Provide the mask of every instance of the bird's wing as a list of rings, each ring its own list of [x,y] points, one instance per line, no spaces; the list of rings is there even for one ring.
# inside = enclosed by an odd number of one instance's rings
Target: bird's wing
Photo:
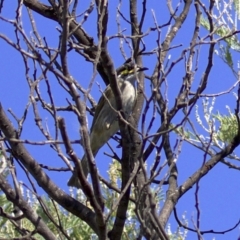
[[[116,114],[117,115],[112,108],[116,108],[115,96],[114,96],[112,91],[110,87],[110,85],[108,85],[100,99],[97,105],[94,116],[91,129],[91,133],[93,130],[93,128],[99,127],[100,128],[104,127],[108,128],[116,118]],[[96,122],[98,122],[98,126],[94,126],[96,125]],[[109,106],[109,102],[110,104],[112,106]]]

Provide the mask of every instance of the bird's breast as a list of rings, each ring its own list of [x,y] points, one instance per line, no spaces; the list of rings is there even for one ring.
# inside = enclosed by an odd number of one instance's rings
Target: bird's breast
[[[122,102],[124,111],[128,114],[130,114],[132,110],[135,103],[136,97],[136,90],[133,84],[128,81],[125,81],[121,87],[122,95]]]

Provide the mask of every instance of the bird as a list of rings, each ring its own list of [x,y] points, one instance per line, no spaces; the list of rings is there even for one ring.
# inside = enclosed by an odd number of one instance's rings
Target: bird
[[[95,111],[90,132],[90,144],[93,155],[95,157],[99,150],[113,135],[117,133],[119,129],[118,118],[118,114],[116,110],[117,108],[114,94],[109,84],[100,98]],[[121,93],[123,111],[125,114],[126,118],[128,118],[132,112],[134,106],[137,98],[137,93],[135,88],[135,84],[138,74],[143,71],[148,70],[148,68],[144,67],[140,67],[133,63],[133,61],[127,60],[123,65],[116,70],[117,78],[117,83]],[[68,182],[68,186],[79,188],[82,188],[76,172],[77,171],[73,171],[73,175]],[[89,173],[88,161],[86,155],[84,155],[81,161],[81,165],[86,178]]]

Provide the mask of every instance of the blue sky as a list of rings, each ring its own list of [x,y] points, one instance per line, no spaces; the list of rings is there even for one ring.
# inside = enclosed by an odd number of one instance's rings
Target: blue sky
[[[209,174],[200,181],[199,201],[201,212],[201,230],[223,231],[234,226],[239,219],[240,213],[239,206],[240,196],[238,192],[240,177],[240,173],[219,163]],[[28,101],[29,91],[25,77],[25,71],[21,56],[17,51],[7,45],[4,41],[0,39],[0,74],[1,78],[0,85],[1,92],[0,100],[5,110],[10,108],[18,117],[22,116],[25,106]],[[202,165],[204,153],[184,142],[177,164],[179,173],[179,184],[181,184]],[[236,80],[232,73],[219,57],[215,54],[213,69],[209,78],[209,85],[204,93],[209,94],[218,93],[230,88]],[[189,45],[194,25],[194,7],[192,6],[189,16],[171,46],[183,45],[169,51],[170,62],[178,59],[183,49]],[[72,51],[68,57],[70,73],[86,88],[92,76],[92,65]],[[155,27],[151,8],[154,12],[159,25],[166,23],[169,17],[165,1],[152,0],[148,2],[146,20],[142,30],[146,33],[149,27]],[[58,25],[50,20],[44,19],[34,14],[39,33],[45,37],[50,47],[56,48],[58,44]],[[65,166],[55,153],[49,150],[49,146],[35,146],[27,145],[28,151],[41,163],[53,166]],[[195,186],[178,201],[177,210],[180,217],[184,212],[192,228],[192,221],[196,221],[195,194]],[[168,85],[169,106],[172,106],[184,75],[184,62],[180,62],[168,77]],[[30,108],[23,132],[22,138],[34,141],[44,141],[43,137],[35,125],[32,108]],[[52,89],[56,105],[63,106],[67,104],[66,99],[72,100],[59,86],[54,76],[49,74],[49,79]],[[227,113],[226,105],[230,106],[234,113],[235,99],[232,93],[217,98],[213,112]],[[198,67],[194,81],[194,88],[196,89],[204,72],[207,60],[207,44],[200,47]],[[79,123],[74,115],[64,112],[58,114],[66,119],[68,132],[72,139],[79,139]],[[115,38],[109,42],[108,49],[116,67],[120,66],[124,61],[119,49],[119,40]],[[108,37],[117,33],[116,20],[116,2],[110,1]],[[219,240],[230,239],[236,239],[240,235],[239,226],[233,231],[224,235],[208,234],[203,236],[205,240],[215,239]],[[103,152],[110,152],[109,147],[104,147],[95,158],[101,173],[105,176],[111,159],[102,162]],[[69,191],[66,184],[71,173],[50,173],[53,180],[66,191]],[[95,11],[84,25],[85,31],[96,39],[96,16]],[[0,33],[5,34],[15,42],[14,29],[8,24],[0,20]],[[157,31],[144,38],[147,47],[146,51],[150,51],[156,48]],[[151,75],[156,59],[156,55],[143,57],[144,66],[148,67],[147,75]],[[91,92],[97,102],[100,94],[98,82],[103,90],[104,84],[98,74]],[[15,15],[13,5],[5,3],[2,13],[4,17],[13,19]],[[51,117],[45,112],[41,112],[43,123],[48,126],[50,133],[55,132]],[[23,25],[28,36],[33,36],[27,17],[26,11],[23,9]],[[126,29],[125,34],[130,36],[130,26],[121,20],[121,29]],[[206,135],[196,122],[194,109],[191,116],[199,132]],[[45,83],[41,81],[40,88],[43,96],[47,96]],[[79,13],[83,12],[88,6],[88,1],[82,1]],[[172,215],[169,222],[173,231],[177,225]],[[79,156],[83,156],[83,149],[75,145],[75,150]],[[128,17],[127,4],[125,1],[122,5],[122,10]],[[146,93],[148,94],[150,89],[150,82],[145,80]],[[163,40],[168,30],[164,28],[161,33],[161,41]],[[196,239],[196,235],[188,232],[188,239]],[[177,124],[181,119],[181,114],[174,119],[173,123]],[[207,36],[207,30],[201,29],[200,36]],[[238,56],[234,54],[235,70],[237,66]],[[200,113],[202,113],[201,99],[198,103]],[[24,174],[20,174],[19,179],[26,181]],[[126,44],[125,50],[129,57],[130,52]],[[175,144],[176,137],[172,136],[172,145]],[[166,156],[162,155],[161,161],[165,160]],[[9,115],[16,127],[14,119]],[[175,7],[178,1],[173,1]],[[89,126],[91,123],[91,117],[89,117]],[[233,164],[240,165],[235,160]],[[29,71],[33,74],[33,68]],[[141,1],[138,6],[141,7]],[[148,164],[151,165],[151,159]]]

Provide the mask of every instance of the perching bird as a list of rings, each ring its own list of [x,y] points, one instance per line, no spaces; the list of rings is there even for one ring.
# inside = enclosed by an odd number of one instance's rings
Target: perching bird
[[[90,143],[93,156],[95,156],[99,150],[119,129],[118,118],[118,113],[112,109],[117,109],[116,104],[115,97],[109,84],[100,99],[97,105],[91,128],[90,135]],[[135,104],[136,96],[135,82],[137,78],[137,74],[142,71],[147,70],[147,68],[137,66],[131,62],[126,61],[124,65],[117,70],[117,81],[119,88],[121,92],[123,109],[126,117],[128,117],[131,113]],[[73,186],[81,189],[80,181],[79,181],[76,173],[74,172],[72,176],[68,182],[68,186]],[[86,158],[85,154],[81,162],[83,171],[87,178],[89,172],[87,156]],[[106,97],[108,100],[107,102]]]

